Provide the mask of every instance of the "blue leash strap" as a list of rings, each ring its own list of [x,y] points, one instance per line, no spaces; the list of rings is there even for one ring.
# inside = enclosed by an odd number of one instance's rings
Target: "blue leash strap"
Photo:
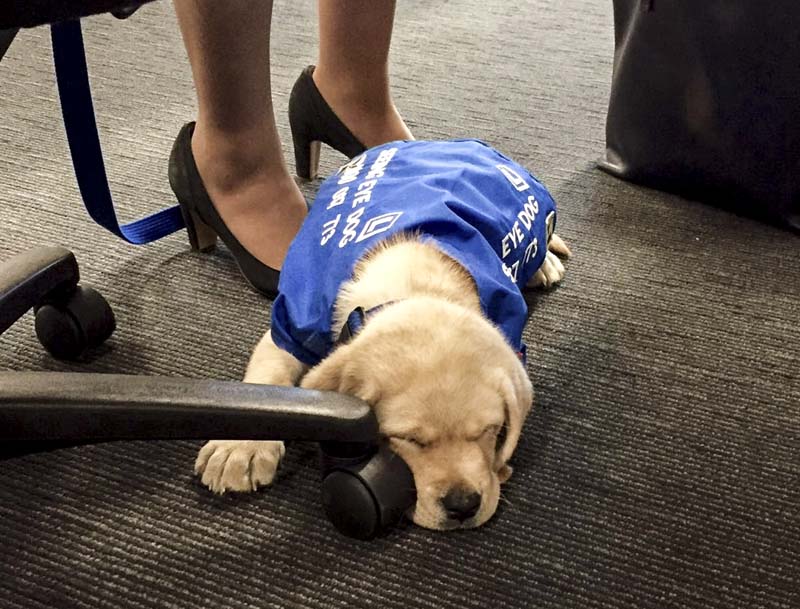
[[[86,209],[93,220],[108,230],[130,243],[138,245],[152,242],[183,228],[185,225],[178,205],[167,208],[139,220],[123,225],[119,224],[115,211],[106,173],[94,111],[81,29],[79,21],[69,21],[51,25],[51,32],[55,69],[65,129],[78,184]]]

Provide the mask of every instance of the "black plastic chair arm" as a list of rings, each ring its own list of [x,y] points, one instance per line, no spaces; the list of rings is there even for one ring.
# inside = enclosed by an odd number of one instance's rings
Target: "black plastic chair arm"
[[[0,263],[0,335],[28,311],[41,303],[46,296],[57,293],[59,290],[75,288],[79,280],[79,272],[77,263],[73,254],[64,248],[54,247],[41,247],[16,256]]]
[[[84,442],[112,440],[154,439],[262,439],[357,443],[374,443],[379,435],[377,422],[369,406],[361,400],[340,394],[285,387],[248,384],[237,382],[105,374],[0,372],[0,440],[75,440]]]

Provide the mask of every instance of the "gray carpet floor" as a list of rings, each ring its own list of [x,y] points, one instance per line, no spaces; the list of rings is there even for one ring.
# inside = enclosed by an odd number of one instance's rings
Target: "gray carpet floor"
[[[797,236],[696,203],[617,181],[593,168],[601,154],[613,48],[611,3],[606,0],[463,0],[451,3],[404,0],[398,10],[391,69],[397,102],[417,138],[479,137],[528,167],[550,188],[560,206],[559,231],[575,250],[564,286],[537,299],[526,334],[536,399],[498,515],[480,530],[444,535],[405,525],[373,543],[355,542],[337,535],[321,513],[314,446],[295,445],[274,488],[245,497],[213,497],[190,473],[198,442],[139,442],[80,447],[0,462],[0,604],[3,608],[88,607],[607,607],[797,608],[800,604],[800,332],[800,250]],[[62,364],[45,355],[34,339],[30,314],[0,338],[0,369],[96,371],[222,379],[240,379],[250,349],[269,323],[269,303],[246,288],[224,248],[209,256],[190,253],[182,233],[146,247],[130,247],[91,223],[80,205],[59,114],[46,30],[23,31],[0,66],[0,259],[39,244],[63,244],[77,253],[85,281],[101,288],[116,310],[119,328],[107,347],[81,364]],[[123,23],[107,17],[91,18],[85,28],[106,159],[121,215],[129,220],[173,202],[166,179],[167,154],[180,125],[195,114],[190,74],[170,4],[160,1]],[[314,3],[276,2],[273,41],[274,96],[287,159],[292,157],[285,109],[293,79],[316,55]],[[322,161],[327,172],[342,158],[328,150]]]

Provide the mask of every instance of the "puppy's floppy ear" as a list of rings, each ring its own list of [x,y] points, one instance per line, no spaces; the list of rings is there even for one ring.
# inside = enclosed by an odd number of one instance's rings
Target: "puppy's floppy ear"
[[[369,403],[374,404],[377,399],[376,384],[372,382],[369,366],[364,365],[363,358],[359,357],[360,353],[358,349],[353,349],[353,344],[349,343],[338,347],[327,357],[308,372],[302,380],[300,386],[304,388],[313,389],[321,391],[334,391],[361,398]]]
[[[499,391],[505,405],[505,439],[497,449],[495,460],[495,468],[502,482],[506,482],[512,471],[507,464],[517,446],[525,419],[531,408],[533,399],[533,391],[531,382],[523,365],[516,359],[509,369],[504,368],[498,369]]]

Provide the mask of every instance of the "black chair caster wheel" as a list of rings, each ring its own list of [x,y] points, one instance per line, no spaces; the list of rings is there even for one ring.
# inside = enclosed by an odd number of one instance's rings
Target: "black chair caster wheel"
[[[35,330],[40,343],[54,358],[67,360],[78,359],[86,350],[98,346],[111,336],[116,326],[114,314],[106,299],[97,291],[90,287],[78,286],[69,292],[50,298],[35,309]]]
[[[329,519],[339,531],[350,537],[367,540],[379,535],[398,523],[408,509],[414,505],[416,498],[413,474],[403,460],[384,445],[372,454],[368,453],[361,456],[354,455],[336,454],[338,447],[331,443],[321,444],[323,471],[322,494],[323,507]]]

